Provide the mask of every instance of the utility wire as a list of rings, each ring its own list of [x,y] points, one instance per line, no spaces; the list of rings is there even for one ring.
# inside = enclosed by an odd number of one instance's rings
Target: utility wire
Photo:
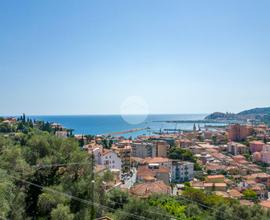
[[[73,200],[78,201],[87,205],[93,205],[97,207],[100,207],[104,209],[108,209],[112,211],[114,211],[117,209],[114,209],[110,207],[94,202],[89,201],[66,193],[62,192],[46,187],[40,185],[26,180],[21,179],[17,177],[7,174],[5,175],[9,177],[21,182],[31,185],[44,190],[57,194],[67,197]],[[120,210],[118,210],[120,212],[127,215],[132,216],[137,219],[148,220],[148,218],[138,215],[130,213]]]
[[[47,168],[54,167],[65,166],[80,165],[89,165],[92,163],[81,163],[73,162],[75,163],[57,164],[52,164],[36,165],[35,165],[31,167],[42,168]],[[167,217],[173,218],[175,217],[164,214],[156,212],[146,211],[145,212],[153,214],[156,214]],[[111,201],[112,203],[119,204],[123,205],[123,204],[112,201]]]
[[[58,167],[62,166],[66,166],[81,165],[89,165],[92,163],[86,162],[74,162],[70,163],[64,163],[60,164],[62,163],[48,164],[43,164],[33,165],[32,168],[38,168],[36,169],[45,168]]]
[[[36,165],[32,167],[43,168],[55,167],[64,166],[81,165],[88,165],[91,163],[83,163],[73,162],[75,163],[58,164],[53,164],[37,165]],[[214,211],[221,212],[223,212],[214,208],[198,202],[198,201],[188,199],[185,197],[178,195],[180,197],[185,200],[190,202],[194,202],[200,205],[201,207],[206,208],[213,210]],[[160,215],[172,218],[172,216],[169,216],[164,214],[158,213],[155,212],[156,213],[154,214],[160,214]],[[242,220],[243,220],[243,219],[237,216],[235,216],[237,219]],[[123,204],[112,201],[110,201],[116,204],[120,204],[123,205]],[[154,213],[154,212],[149,211],[146,212],[150,213]]]

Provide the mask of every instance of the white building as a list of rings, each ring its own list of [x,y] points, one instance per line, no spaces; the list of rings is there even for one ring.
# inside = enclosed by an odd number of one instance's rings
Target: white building
[[[100,145],[98,145],[94,144],[84,145],[84,149],[87,149],[89,153],[94,155],[95,164],[99,165],[103,165],[105,166],[112,171],[113,170],[119,170],[121,173],[122,163],[121,159],[117,154],[117,153],[111,150],[105,149]]]
[[[114,170],[117,169],[121,171],[122,166],[122,162],[120,157],[118,157],[118,156],[115,152],[111,150],[103,149],[102,153],[100,155],[100,159],[101,165],[104,165],[111,170],[114,169]]]
[[[229,142],[231,143],[228,143],[227,148],[227,152],[233,155],[239,155],[239,154],[241,155],[247,153],[249,149],[248,148],[247,146],[240,143],[233,142]]]
[[[65,130],[63,131],[56,131],[55,134],[57,137],[63,138],[67,138],[68,134],[69,133]]]
[[[172,164],[171,172],[172,182],[177,182],[177,183],[181,182],[185,182],[190,181],[193,179],[194,175],[194,163],[189,162],[185,161],[173,161]]]

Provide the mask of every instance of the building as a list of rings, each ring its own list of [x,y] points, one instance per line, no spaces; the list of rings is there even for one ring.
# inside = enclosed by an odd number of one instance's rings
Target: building
[[[262,201],[259,203],[262,207],[263,208],[267,210],[269,210],[270,208],[270,200],[264,200],[266,201]]]
[[[260,162],[262,157],[261,156],[261,152],[257,152],[253,153],[252,157],[253,155],[253,160],[257,162]]]
[[[227,152],[233,155],[236,155],[248,153],[249,150],[247,146],[239,143],[233,142],[229,142],[227,146]]]
[[[159,167],[159,165],[157,164],[150,164],[147,166],[140,166],[137,171],[137,180],[140,181],[148,181],[152,179],[155,180],[160,180],[164,182],[164,183],[168,185],[170,183],[171,179],[170,169],[168,168]]]
[[[253,141],[249,143],[250,149],[250,150],[252,153],[257,152],[261,152],[263,149],[265,144],[263,142],[259,141]]]
[[[122,171],[124,172],[128,172],[130,171],[131,163],[131,146],[129,145],[121,145],[117,146],[113,146],[111,149],[121,158],[122,164]]]
[[[68,136],[68,131],[64,130],[60,131],[56,131],[55,134],[57,137],[63,138],[67,138]]]
[[[153,182],[149,182],[138,184],[134,186],[130,189],[130,193],[138,197],[145,198],[146,198],[154,194],[171,194],[171,188],[168,186],[162,181],[157,181]]]
[[[207,183],[224,183],[225,179],[224,175],[209,175],[211,176],[207,176],[205,180]]]
[[[270,164],[270,146],[268,145],[263,145],[262,150],[263,151],[257,151],[253,153],[253,157],[254,161],[266,163]],[[253,143],[253,150],[260,150],[261,148],[261,141],[259,144],[259,141],[256,145],[256,143]]]
[[[229,141],[242,141],[246,139],[247,137],[251,135],[253,130],[252,127],[247,125],[233,124],[234,125],[230,125],[228,129],[228,137]]]
[[[117,153],[111,150],[105,149],[100,145],[95,143],[91,143],[89,144],[84,146],[83,148],[87,150],[88,152],[89,153],[94,155],[95,164],[98,165],[102,165],[106,167],[108,169],[112,171],[113,170],[117,170],[121,171],[122,169],[122,163],[121,159],[117,154]]]
[[[225,192],[227,188],[227,184],[225,183],[204,183],[204,185],[203,185],[205,190],[210,191],[218,191]]]
[[[103,149],[101,153],[100,154],[100,164],[105,166],[109,169],[111,170],[115,170],[116,169],[121,171],[122,167],[122,162],[120,157],[118,157],[117,153],[111,150]]]
[[[270,152],[268,151],[263,151],[259,154],[261,154],[261,159],[260,157],[261,161],[262,162],[270,164]],[[258,153],[260,152],[255,152]]]
[[[177,139],[179,140],[175,140],[177,146],[183,148],[187,148],[193,145],[193,142],[191,140],[187,139]]]
[[[152,156],[159,157],[167,157],[168,152],[170,145],[166,142],[168,141],[161,140],[157,140],[159,141],[154,141],[153,143],[155,147],[155,155]]]
[[[168,159],[170,158],[158,157],[155,157],[151,158],[145,158],[142,162],[142,164],[146,165],[153,164],[158,164],[159,166],[160,167],[167,168],[171,169],[172,165],[172,160]]]
[[[194,175],[194,164],[190,162],[182,161],[173,161],[172,163],[171,174],[172,182],[174,182],[178,183],[190,181],[193,179]]]
[[[131,144],[132,151],[131,153],[132,157],[137,157],[141,158],[152,157],[156,155],[155,147],[154,147],[153,143],[149,142],[135,142]]]

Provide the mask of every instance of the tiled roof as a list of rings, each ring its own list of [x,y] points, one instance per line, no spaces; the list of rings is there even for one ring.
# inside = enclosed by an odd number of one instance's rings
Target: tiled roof
[[[224,175],[211,175],[206,177],[209,179],[215,179],[220,178],[224,178]]]
[[[228,193],[231,197],[236,198],[241,198],[242,196],[242,195],[239,191],[235,189],[230,189],[232,190],[228,190]]]
[[[264,201],[263,201],[259,203],[262,207],[267,208],[269,209],[270,207],[270,201],[268,200]]]
[[[171,190],[169,186],[168,186],[162,181],[158,181],[154,182],[149,182],[135,185],[135,186],[131,188],[130,192],[135,195],[141,197],[146,197],[150,196],[150,195],[155,193],[166,194],[170,194]]]
[[[169,158],[159,157],[155,157],[151,158],[145,158],[143,162],[143,163],[147,164],[154,163],[165,163],[171,161]]]

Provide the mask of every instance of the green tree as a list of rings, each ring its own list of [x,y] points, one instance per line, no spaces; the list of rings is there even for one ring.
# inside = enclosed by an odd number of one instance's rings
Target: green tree
[[[257,195],[256,192],[250,189],[246,189],[243,193],[245,199],[250,200],[256,200],[257,199]]]
[[[15,187],[15,186],[12,181],[7,178],[6,173],[4,170],[0,169],[0,209],[0,216],[4,218],[7,218],[9,215],[12,208],[12,202],[15,197],[14,191]]]
[[[193,155],[191,151],[186,149],[176,147],[172,147],[169,151],[168,156],[171,160],[172,159],[184,160],[192,162],[196,162],[196,160]]]
[[[50,189],[60,192],[64,191],[63,190],[61,185],[57,186],[52,186],[44,189],[42,194],[39,195],[38,202],[38,209],[40,214],[45,216],[49,215],[53,208],[56,208],[58,204],[68,204],[68,203],[70,199],[64,196],[65,195],[56,194],[50,191]]]
[[[123,209],[122,210],[118,210],[116,214],[116,219],[119,220],[125,220],[127,219],[132,220],[136,220],[140,217],[137,216],[140,216],[148,219],[159,220],[169,220],[170,218],[166,212],[162,209],[159,209],[155,207],[151,207],[146,201],[133,198],[123,207]]]
[[[59,204],[58,206],[57,204],[57,208],[53,209],[51,213],[51,219],[54,220],[73,220],[74,218],[74,214],[70,213],[70,210],[68,206],[64,206],[63,204]]]
[[[127,202],[128,204],[129,198],[128,193],[123,191],[119,189],[115,189],[110,192],[107,197],[107,205],[112,208],[115,209],[123,208],[123,207]]]

